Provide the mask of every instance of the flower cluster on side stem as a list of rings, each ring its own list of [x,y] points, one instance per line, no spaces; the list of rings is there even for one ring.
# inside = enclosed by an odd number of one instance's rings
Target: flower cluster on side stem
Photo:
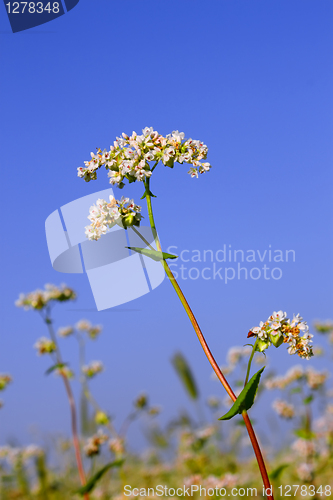
[[[273,313],[266,322],[260,322],[258,326],[251,329],[248,334],[248,337],[257,337],[257,350],[262,352],[272,344],[276,347],[278,347],[283,343],[289,344],[288,350],[289,354],[296,354],[302,358],[308,359],[313,356],[312,343],[311,338],[314,336],[309,333],[309,328],[307,324],[299,314],[295,315],[292,320],[288,319],[286,313],[281,310]]]
[[[109,203],[103,199],[98,199],[95,205],[91,206],[88,218],[91,222],[91,224],[85,227],[85,235],[91,240],[98,240],[102,234],[106,234],[107,230],[117,224],[125,229],[132,226],[139,226],[142,217],[141,214],[141,207],[128,198],[122,197],[120,201],[115,199],[111,194],[109,198]]]

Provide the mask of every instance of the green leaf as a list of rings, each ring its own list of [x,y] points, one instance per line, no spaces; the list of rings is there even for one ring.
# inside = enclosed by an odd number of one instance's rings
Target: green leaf
[[[46,369],[45,375],[47,375],[51,374],[54,370],[62,368],[68,365],[68,363],[60,363],[56,364],[52,366],[47,370]]]
[[[229,411],[223,416],[218,419],[221,420],[228,420],[232,418],[238,414],[241,414],[244,410],[248,410],[252,407],[258,388],[260,380],[261,375],[265,367],[263,367],[251,378],[242,391],[238,397]]]
[[[110,468],[119,467],[124,463],[124,459],[121,459],[107,464],[94,474],[88,481],[85,486],[81,487],[76,493],[80,494],[82,496],[92,491],[96,485],[96,484],[101,478]]]
[[[199,396],[199,391],[192,371],[187,361],[184,356],[180,353],[176,353],[171,360],[172,364],[174,367],[178,375],[190,397],[195,400],[197,400]]]
[[[308,430],[303,429],[299,429],[294,431],[294,434],[299,437],[306,440],[310,440],[316,437],[315,433],[312,432]]]
[[[148,195],[152,197],[158,197],[156,196],[148,189],[148,190],[146,189],[143,195],[140,199],[142,199],[146,198],[147,194]]]
[[[294,387],[296,388],[292,388],[290,391],[290,394],[298,393],[302,391],[303,390],[299,387]]]
[[[303,403],[306,405],[310,404],[313,401],[314,397],[313,395],[309,395],[309,396],[303,399]]]
[[[148,249],[136,247],[124,247],[129,249],[142,254],[153,259],[153,260],[158,261],[169,259],[174,259],[178,258],[178,256],[171,254],[163,252]]]
[[[269,475],[269,479],[272,481],[273,480],[277,480],[280,476],[284,470],[285,469],[290,465],[286,463],[280,465],[274,469],[273,470]]]

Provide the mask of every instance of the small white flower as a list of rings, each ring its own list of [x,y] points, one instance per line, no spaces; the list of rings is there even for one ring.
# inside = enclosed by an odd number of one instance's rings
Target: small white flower
[[[281,310],[277,312],[274,311],[271,317],[273,321],[277,321],[279,322],[283,321],[287,318],[287,314]]]
[[[188,172],[192,178],[195,177],[199,178],[198,177],[198,170],[196,168],[192,168],[192,166]]]
[[[74,331],[73,327],[69,326],[60,328],[59,327],[58,334],[61,337],[67,337],[71,335]]]
[[[167,136],[168,139],[169,137],[173,139],[177,142],[182,142],[180,141],[184,140],[185,134],[183,132],[179,132],[178,130],[174,131],[173,131],[171,135]]]
[[[307,322],[300,322],[297,326],[300,330],[304,332],[308,332],[309,328],[309,325],[308,327]]]
[[[83,366],[82,369],[83,373],[89,378],[93,378],[95,376],[99,373],[103,371],[104,369],[103,363],[99,361],[94,361],[87,365]]]

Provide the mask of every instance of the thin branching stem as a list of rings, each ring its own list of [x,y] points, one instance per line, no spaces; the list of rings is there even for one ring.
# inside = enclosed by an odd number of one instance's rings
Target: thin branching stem
[[[76,461],[80,479],[82,486],[86,485],[86,477],[81,456],[80,445],[77,422],[77,414],[75,401],[71,387],[68,378],[62,373],[62,377],[69,403],[71,416],[71,425],[73,442],[75,454]],[[63,361],[55,333],[53,327],[52,320],[50,316],[49,310],[47,310],[44,320],[47,326],[50,336],[56,347],[56,357],[58,365],[63,365]],[[84,500],[89,500],[89,495],[85,493]]]
[[[251,368],[252,361],[259,341],[259,339],[257,339],[254,344],[252,348],[252,351],[249,360],[247,368],[246,377],[245,376],[244,387],[245,387],[248,382]]]
[[[79,346],[79,353],[80,375],[80,382],[82,387],[83,395],[92,406],[96,413],[103,411],[101,407],[96,400],[92,395],[90,391],[89,386],[86,375],[84,373],[83,368],[85,364],[85,347],[86,343],[81,333],[78,333],[76,336]],[[105,425],[113,436],[114,438],[118,437],[118,434],[115,429],[110,420],[105,424]]]
[[[236,396],[227,381],[219,367],[212,353],[209,348],[196,319],[179,285],[165,260],[161,260],[162,265],[184,308],[189,318],[196,333],[200,343],[215,373],[233,402],[237,400]],[[254,451],[266,491],[272,491],[270,482],[263,457],[257,438],[247,412],[243,410],[242,414]],[[147,203],[148,212],[150,224],[155,242],[157,251],[163,252],[158,236],[153,215],[152,204],[149,187],[149,178],[147,178],[144,184],[146,189],[145,196]],[[267,499],[274,500],[273,493],[267,495]]]

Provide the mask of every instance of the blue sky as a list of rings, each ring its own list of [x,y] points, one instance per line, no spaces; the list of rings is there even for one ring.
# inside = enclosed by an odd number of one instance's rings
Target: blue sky
[[[47,215],[70,201],[109,187],[106,172],[100,171],[97,181],[86,183],[77,177],[76,170],[96,147],[108,147],[119,134],[152,126],[163,135],[177,129],[208,144],[211,171],[197,179],[189,178],[186,165],[178,165],[172,170],[159,166],[152,178],[156,223],[164,247],[176,246],[178,250],[218,250],[224,248],[264,251],[270,249],[295,250],[295,262],[281,263],[282,279],[233,280],[226,284],[220,280],[179,280],[218,361],[223,364],[228,347],[245,344],[247,331],[277,309],[301,313],[310,324],[315,318],[332,318],[332,86],[333,10],[331,0],[218,1],[120,2],[81,0],[72,11],[48,24],[13,35],[3,7],[0,19],[2,81],[1,86],[2,187],[3,213],[2,230],[2,273],[1,372],[11,372],[15,381],[4,395],[5,405],[1,415],[1,441],[14,436],[27,442],[32,425],[44,432],[68,432],[69,424],[66,402],[59,379],[43,376],[49,362],[37,358],[31,344],[45,333],[39,315],[18,310],[13,304],[18,294],[41,287],[46,283],[67,283],[79,292],[76,304],[55,307],[56,326],[71,324],[83,317],[104,325],[104,334],[91,347],[90,358],[104,360],[106,371],[93,385],[103,405],[121,421],[139,391],[147,390],[153,402],[161,404],[165,420],[188,402],[170,364],[171,355],[181,349],[195,369],[203,398],[224,392],[210,378],[211,370],[177,298],[167,280],[153,292],[123,306],[97,313],[86,275],[64,275],[52,270],[46,244],[44,225]],[[298,361],[280,349],[271,353],[271,362],[280,372]],[[143,192],[141,183],[125,187],[123,192],[138,201]],[[75,344],[70,340],[63,345],[65,359],[76,359]],[[312,365],[323,367],[324,360],[313,360]],[[188,267],[205,267],[194,263]]]

